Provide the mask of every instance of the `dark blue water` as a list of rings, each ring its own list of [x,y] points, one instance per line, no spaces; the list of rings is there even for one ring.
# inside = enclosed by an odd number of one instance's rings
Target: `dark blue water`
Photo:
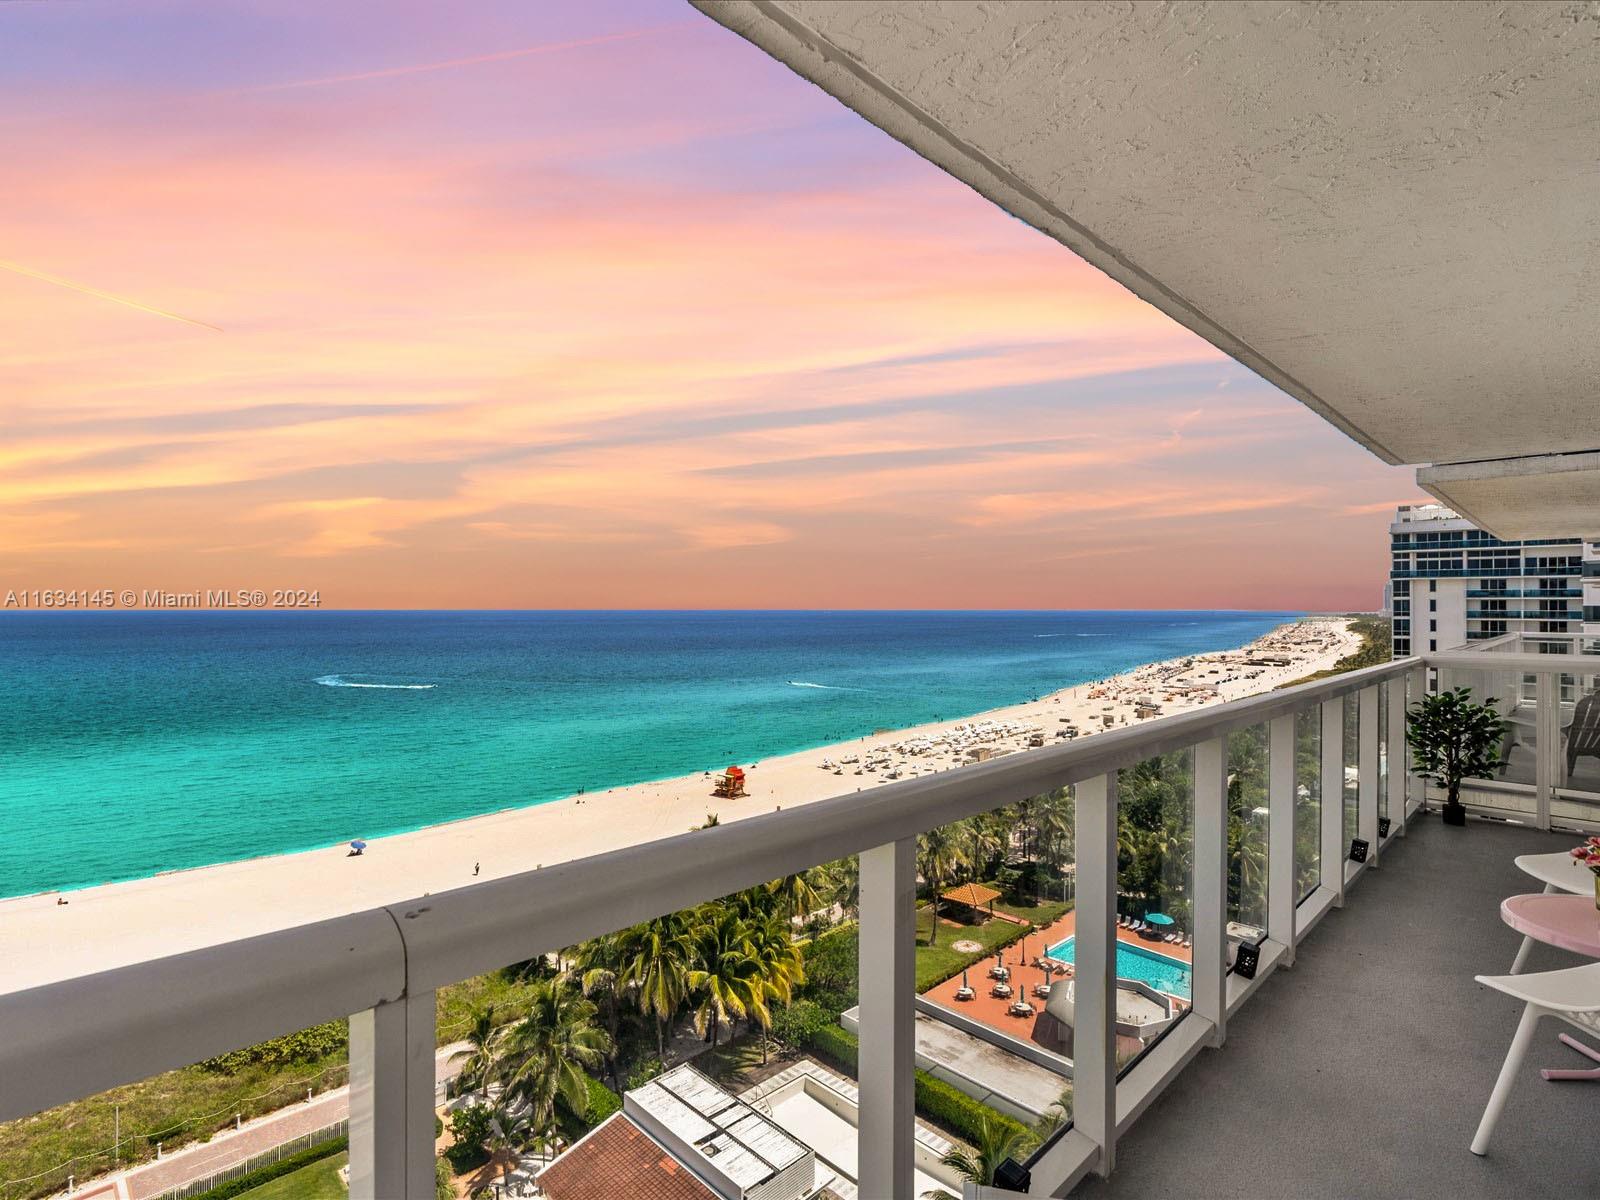
[[[145,876],[154,872],[370,837],[591,790],[746,762],[895,727],[970,714],[1165,658],[1245,643],[1297,614],[1188,612],[943,613],[679,612],[295,612],[0,613],[0,896]]]

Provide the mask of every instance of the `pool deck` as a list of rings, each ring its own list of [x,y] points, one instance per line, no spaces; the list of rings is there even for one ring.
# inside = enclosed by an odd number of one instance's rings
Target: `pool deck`
[[[1042,1013],[1044,1002],[1033,998],[1033,986],[1044,981],[1043,972],[1031,965],[1018,969],[1018,962],[1031,963],[1049,947],[1075,935],[1075,912],[1070,912],[1050,924],[1030,932],[1023,939],[995,955],[985,957],[968,967],[968,981],[977,994],[973,1000],[957,1001],[954,994],[961,985],[960,974],[922,993],[925,999],[1023,1040],[1032,1041],[1038,1012]],[[1011,1015],[1008,1010],[1016,996],[1004,999],[990,995],[991,982],[988,972],[1001,958],[1012,968],[1011,984],[1018,995],[1024,985],[1036,1011],[1035,1016],[1021,1017]],[[1130,945],[1192,965],[1192,951],[1184,946],[1145,941],[1129,931],[1118,928],[1118,939]],[[959,940],[961,926],[941,926],[941,934]]]

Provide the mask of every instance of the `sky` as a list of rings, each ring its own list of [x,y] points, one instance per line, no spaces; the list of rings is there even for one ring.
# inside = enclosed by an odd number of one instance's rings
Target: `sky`
[[[332,608],[1376,608],[1386,571],[1388,514],[1417,495],[1410,480],[1039,232],[1010,217],[682,2],[340,3],[80,0],[0,6],[0,524],[0,589],[307,589]]]

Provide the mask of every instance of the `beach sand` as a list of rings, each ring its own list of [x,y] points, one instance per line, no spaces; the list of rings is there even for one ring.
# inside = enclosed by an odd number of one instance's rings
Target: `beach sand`
[[[1060,745],[1062,730],[1077,729],[1079,736],[1139,722],[1137,701],[1152,700],[1164,716],[1257,693],[1329,667],[1361,645],[1348,620],[1325,618],[1292,622],[1241,648],[1142,666],[1129,673],[984,713],[745,764],[748,795],[737,800],[714,797],[712,777],[698,773],[513,809],[372,840],[364,856],[348,858],[346,845],[260,858],[67,892],[62,906],[55,892],[0,901],[0,993],[405,900],[688,831],[714,812],[722,823],[875,787],[891,779],[951,769],[982,756],[1026,752],[1031,741]]]

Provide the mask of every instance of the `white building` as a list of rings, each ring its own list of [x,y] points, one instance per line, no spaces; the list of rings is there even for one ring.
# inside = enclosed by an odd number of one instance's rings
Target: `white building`
[[[1390,527],[1392,558],[1389,594],[1394,657],[1443,650],[1510,634],[1559,635],[1600,632],[1600,546],[1576,536],[1502,541],[1441,504],[1400,506]]]

